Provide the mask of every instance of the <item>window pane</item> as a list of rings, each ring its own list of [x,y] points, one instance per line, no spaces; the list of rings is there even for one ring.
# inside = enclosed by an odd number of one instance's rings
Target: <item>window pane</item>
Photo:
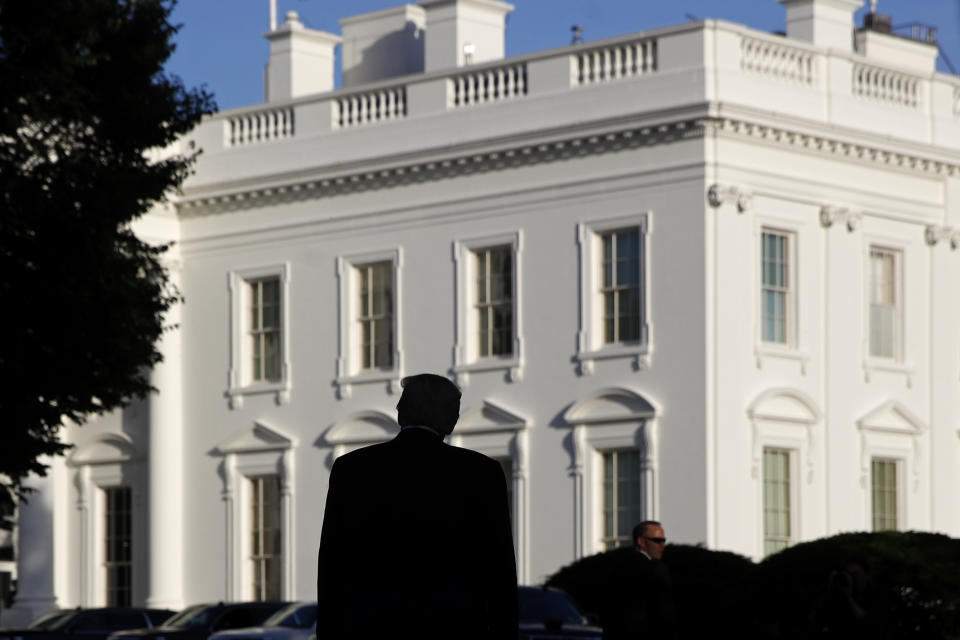
[[[643,520],[643,498],[641,452],[636,449],[621,449],[603,453],[604,477],[603,495],[604,543],[606,548],[631,545],[632,527]]]
[[[250,504],[251,508],[250,529],[250,555],[253,596],[254,600],[275,600],[280,598],[280,563],[282,556],[282,533],[280,481],[279,475],[273,474],[250,478]]]
[[[130,487],[112,487],[104,490],[105,521],[104,526],[104,568],[106,576],[106,606],[130,607],[132,599],[132,495]]]
[[[614,237],[611,233],[602,237],[603,248],[601,261],[603,274],[603,288],[614,286],[612,266],[613,254],[613,243]]]
[[[790,544],[792,519],[790,499],[790,452],[786,450],[765,448],[763,452],[763,493],[764,553],[769,554],[785,548]]]
[[[873,459],[871,465],[872,527],[874,531],[889,530],[894,530],[898,528],[898,519],[897,514],[898,506],[897,469],[897,460],[881,459]]]

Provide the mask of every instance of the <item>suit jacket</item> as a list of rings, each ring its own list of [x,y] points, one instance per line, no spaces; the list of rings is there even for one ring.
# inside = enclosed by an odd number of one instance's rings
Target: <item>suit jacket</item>
[[[604,640],[636,640],[640,638],[673,638],[675,634],[675,617],[672,593],[672,579],[667,565],[658,560],[653,560],[633,549],[617,550],[617,563],[608,583],[605,611],[601,612]]]
[[[504,475],[499,463],[478,453],[445,444],[438,435],[421,429],[405,429],[389,442],[368,447],[339,457],[332,468],[319,550],[317,637],[327,640],[394,637],[515,639],[518,631],[516,570]]]

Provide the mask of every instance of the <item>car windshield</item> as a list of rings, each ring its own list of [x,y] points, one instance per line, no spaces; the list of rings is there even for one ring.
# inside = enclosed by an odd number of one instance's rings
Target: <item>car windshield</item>
[[[581,624],[585,622],[584,618],[569,600],[562,592],[545,589],[530,588],[519,590],[519,618],[521,622],[533,622],[558,621],[562,623],[570,623]]]
[[[61,628],[77,611],[56,611],[47,614],[41,617],[29,625],[29,629],[46,630]]]
[[[297,628],[301,629],[310,627],[316,622],[316,603],[297,603],[281,609],[274,614],[264,622],[264,626],[271,627],[278,627]]]
[[[184,610],[167,620],[163,625],[164,627],[187,628],[192,628],[205,627],[211,620],[218,608],[218,605],[195,605]]]

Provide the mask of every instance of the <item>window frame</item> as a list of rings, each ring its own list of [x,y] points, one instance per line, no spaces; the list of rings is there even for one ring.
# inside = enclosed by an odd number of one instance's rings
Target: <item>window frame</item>
[[[386,382],[390,394],[398,394],[401,389],[400,382],[403,376],[402,283],[403,251],[400,247],[390,249],[337,256],[336,261],[336,270],[338,281],[339,316],[337,374],[334,381],[339,399],[351,398],[353,385]],[[393,312],[392,321],[393,343],[392,366],[388,369],[360,369],[360,333],[358,329],[360,280],[358,270],[361,266],[387,262],[392,265],[393,289]]]
[[[872,240],[867,243],[866,255],[865,300],[865,314],[866,318],[865,339],[866,356],[869,361],[877,363],[887,363],[902,364],[904,360],[905,299],[904,294],[904,261],[905,247],[882,241]],[[892,356],[875,355],[872,351],[872,323],[873,255],[875,251],[893,256],[893,293],[894,299],[892,336]]]
[[[797,286],[797,231],[783,226],[767,223],[762,223],[759,228],[759,253],[758,257],[759,303],[757,307],[759,318],[758,342],[766,349],[796,350],[797,346],[798,303]],[[781,342],[768,340],[764,337],[764,298],[765,284],[763,280],[764,246],[763,238],[765,234],[779,235],[785,238],[787,255],[786,261],[788,274],[786,288],[785,329],[785,340]]]
[[[652,211],[648,210],[628,215],[580,222],[577,226],[577,238],[579,254],[579,328],[576,341],[577,348],[575,358],[581,375],[592,375],[597,360],[628,358],[633,360],[633,369],[638,371],[650,368],[653,348],[650,306],[651,293],[650,278],[650,237],[652,233]],[[599,294],[602,283],[602,234],[634,227],[639,231],[638,281],[640,286],[640,316],[639,339],[635,342],[611,344],[604,344],[603,307]]]
[[[231,343],[227,395],[231,409],[242,409],[246,395],[274,394],[277,405],[289,403],[291,383],[290,346],[291,342],[290,325],[290,289],[291,269],[289,261],[278,264],[265,265],[232,270],[228,274]],[[277,380],[254,381],[252,373],[251,343],[249,339],[250,325],[249,313],[251,291],[250,282],[278,277],[280,286],[280,337],[281,377]]]
[[[608,547],[609,542],[614,542],[620,539],[620,535],[610,539],[606,535],[606,513],[607,509],[605,488],[606,480],[606,455],[611,454],[616,454],[615,467],[618,463],[620,453],[633,452],[637,453],[639,460],[639,471],[638,488],[641,499],[640,511],[641,515],[629,525],[631,532],[633,526],[646,519],[645,513],[649,511],[649,507],[645,504],[644,469],[646,460],[642,447],[638,446],[620,447],[603,449],[596,452],[600,455],[600,470],[601,480],[599,484],[601,493],[599,502],[601,514],[600,537],[600,547],[605,551],[611,550],[620,546]],[[613,504],[613,510],[616,520],[619,507],[615,496]],[[613,492],[616,497],[618,491],[619,483],[615,480],[613,484]],[[633,544],[628,535],[625,546],[632,548]],[[619,523],[615,523],[614,530],[616,530]]]
[[[455,270],[455,335],[453,371],[456,383],[461,387],[468,386],[471,374],[492,371],[506,371],[510,382],[522,381],[524,358],[523,354],[524,342],[522,331],[522,266],[523,234],[521,229],[508,233],[469,238],[453,241],[453,255]],[[479,250],[508,246],[512,252],[513,271],[512,276],[513,297],[512,304],[512,353],[508,356],[495,356],[479,357],[477,353],[477,322],[475,316],[476,284],[475,255]]]
[[[797,522],[799,489],[797,479],[797,463],[800,458],[798,449],[781,445],[770,444],[762,446],[760,479],[761,489],[761,511],[760,515],[762,531],[761,547],[763,558],[779,551],[767,552],[767,542],[770,537],[766,525],[766,486],[767,482],[766,469],[766,456],[769,451],[787,455],[787,494],[788,498],[787,521],[788,534],[785,541],[785,548],[792,546],[797,540]]]
[[[869,516],[870,520],[870,531],[875,532],[889,530],[898,531],[903,530],[903,513],[902,509],[903,499],[903,469],[905,465],[902,458],[889,455],[872,455],[870,458],[869,493],[871,504]],[[890,529],[876,529],[876,515],[874,496],[876,479],[874,473],[874,465],[879,462],[892,464],[895,475],[893,488],[895,500],[894,527]]]
[[[257,525],[254,521],[254,507],[258,492],[262,494],[264,487],[263,483],[258,487],[258,481],[262,481],[266,478],[276,478],[277,486],[277,504],[279,525],[283,527],[283,495],[281,474],[275,473],[255,475],[246,475],[244,480],[247,484],[248,528],[246,532],[248,536],[246,552],[248,560],[252,568],[249,575],[255,577],[258,563],[261,563],[261,576],[263,566],[269,558],[275,558],[279,561],[280,570],[277,600],[283,589],[283,533],[281,529],[281,548],[279,553],[269,555],[263,552],[263,545],[264,531],[262,525],[260,529],[260,554],[255,554],[251,548],[249,539],[254,532]],[[266,601],[265,579],[261,584],[260,593],[258,594],[254,584],[249,585],[252,601]],[[255,518],[262,524],[265,511],[262,502]]]

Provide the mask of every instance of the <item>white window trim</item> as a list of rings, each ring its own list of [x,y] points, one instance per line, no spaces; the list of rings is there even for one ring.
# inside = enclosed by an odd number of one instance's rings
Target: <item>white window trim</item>
[[[480,406],[463,411],[456,427],[449,439],[450,445],[472,449],[493,458],[508,458],[512,460],[513,526],[518,578],[520,584],[529,584],[531,579],[529,549],[529,496],[528,492],[529,462],[529,439],[528,434],[529,420],[486,399]]]
[[[911,522],[908,506],[909,494],[919,492],[923,457],[922,447],[928,427],[908,409],[896,400],[889,400],[857,420],[856,425],[860,434],[861,464],[860,482],[863,493],[865,519],[864,528],[868,531],[872,530],[872,496],[871,463],[874,458],[894,459],[898,461],[898,487],[897,514],[898,528],[903,531],[923,525]]]
[[[280,475],[282,539],[281,600],[294,600],[295,571],[294,508],[293,450],[297,443],[294,439],[260,422],[255,422],[252,428],[243,429],[216,447],[215,452],[223,458],[219,471],[223,485],[221,496],[225,507],[225,601],[251,600],[253,596],[249,546],[250,477],[275,474]]]
[[[754,559],[758,561],[764,557],[764,547],[763,452],[765,448],[790,449],[791,513],[791,530],[790,545],[806,539],[803,528],[820,498],[809,490],[804,491],[803,487],[813,484],[817,475],[818,443],[819,427],[822,423],[822,412],[808,395],[797,389],[779,387],[769,389],[758,395],[747,408],[747,416],[750,423],[752,447],[751,458],[751,478],[754,484],[754,513],[756,517],[755,532]]]
[[[317,446],[330,447],[331,453],[327,459],[328,469],[332,469],[333,464],[337,458],[356,449],[390,440],[400,431],[400,426],[394,417],[385,412],[377,410],[362,410],[351,414],[345,418],[335,423],[328,428],[322,438],[317,442]]]
[[[639,448],[642,454],[641,469],[644,485],[645,519],[659,519],[658,456],[658,410],[641,394],[626,388],[604,388],[575,403],[564,412],[564,419],[572,428],[573,453],[570,471],[574,484],[574,560],[603,551],[602,494],[602,452],[613,449]]]
[[[864,235],[862,264],[864,269],[862,301],[863,363],[865,381],[870,382],[872,372],[885,372],[899,374],[905,377],[907,388],[911,387],[916,368],[910,360],[906,351],[906,322],[907,302],[905,293],[906,261],[908,245],[903,239],[878,235]],[[895,275],[895,295],[898,302],[894,340],[894,358],[884,358],[871,355],[870,348],[871,252],[874,248],[895,252],[896,258],[894,267]]]
[[[274,394],[277,405],[289,403],[291,386],[290,343],[290,270],[290,262],[233,270],[228,273],[228,287],[230,298],[230,362],[227,395],[230,407],[234,409],[242,408],[245,396],[259,394]],[[249,356],[249,347],[247,339],[247,324],[249,320],[245,312],[249,294],[247,284],[251,281],[275,276],[280,279],[281,311],[281,380],[271,382],[250,382],[248,378]]]
[[[66,463],[76,469],[73,480],[77,495],[77,509],[79,513],[79,565],[80,569],[78,603],[84,607],[106,607],[106,574],[104,566],[104,522],[105,512],[104,489],[126,486],[131,488],[132,529],[131,540],[133,546],[132,603],[142,602],[147,595],[149,563],[148,548],[149,542],[147,513],[144,507],[144,494],[147,484],[143,458],[130,437],[122,433],[104,433],[74,450]]]
[[[523,234],[521,230],[510,233],[458,240],[453,243],[453,254],[456,276],[455,298],[456,332],[453,354],[453,371],[456,383],[462,387],[468,386],[471,373],[485,371],[506,371],[510,382],[522,380],[523,367],[523,344],[521,314],[521,303]],[[508,245],[512,248],[513,268],[513,338],[512,355],[508,358],[494,357],[478,358],[472,355],[476,350],[476,323],[473,307],[475,296],[475,281],[472,254],[476,250]]]
[[[800,324],[800,283],[798,267],[799,263],[799,238],[801,230],[796,221],[769,215],[759,215],[755,217],[754,230],[756,253],[754,268],[753,306],[754,312],[754,351],[757,369],[762,369],[764,360],[771,358],[793,360],[800,362],[801,374],[805,376],[810,358],[809,352],[805,347],[804,333]],[[788,235],[789,285],[791,294],[788,306],[787,340],[786,344],[764,341],[762,319],[763,308],[762,287],[762,258],[763,254],[762,235],[765,231],[778,232]]]
[[[403,252],[401,247],[391,249],[340,256],[336,260],[339,302],[339,318],[337,376],[334,382],[340,399],[351,398],[353,385],[387,382],[390,394],[398,394],[401,389],[400,383],[403,375],[402,308],[402,282]],[[394,343],[393,366],[390,370],[359,372],[358,353],[358,333],[354,326],[356,319],[356,294],[358,290],[357,266],[377,262],[391,262],[394,288],[393,293],[394,306],[393,315],[393,339]]]
[[[579,283],[580,307],[579,330],[577,336],[577,351],[575,355],[580,375],[590,375],[594,372],[596,360],[619,358],[633,358],[633,369],[638,371],[650,368],[653,348],[650,307],[650,236],[652,232],[652,213],[650,210],[621,217],[582,222],[577,224],[577,240],[579,248]],[[597,295],[601,277],[599,263],[601,250],[599,235],[605,232],[627,227],[638,227],[640,232],[639,280],[641,288],[640,305],[640,338],[637,344],[603,346],[601,309]]]

